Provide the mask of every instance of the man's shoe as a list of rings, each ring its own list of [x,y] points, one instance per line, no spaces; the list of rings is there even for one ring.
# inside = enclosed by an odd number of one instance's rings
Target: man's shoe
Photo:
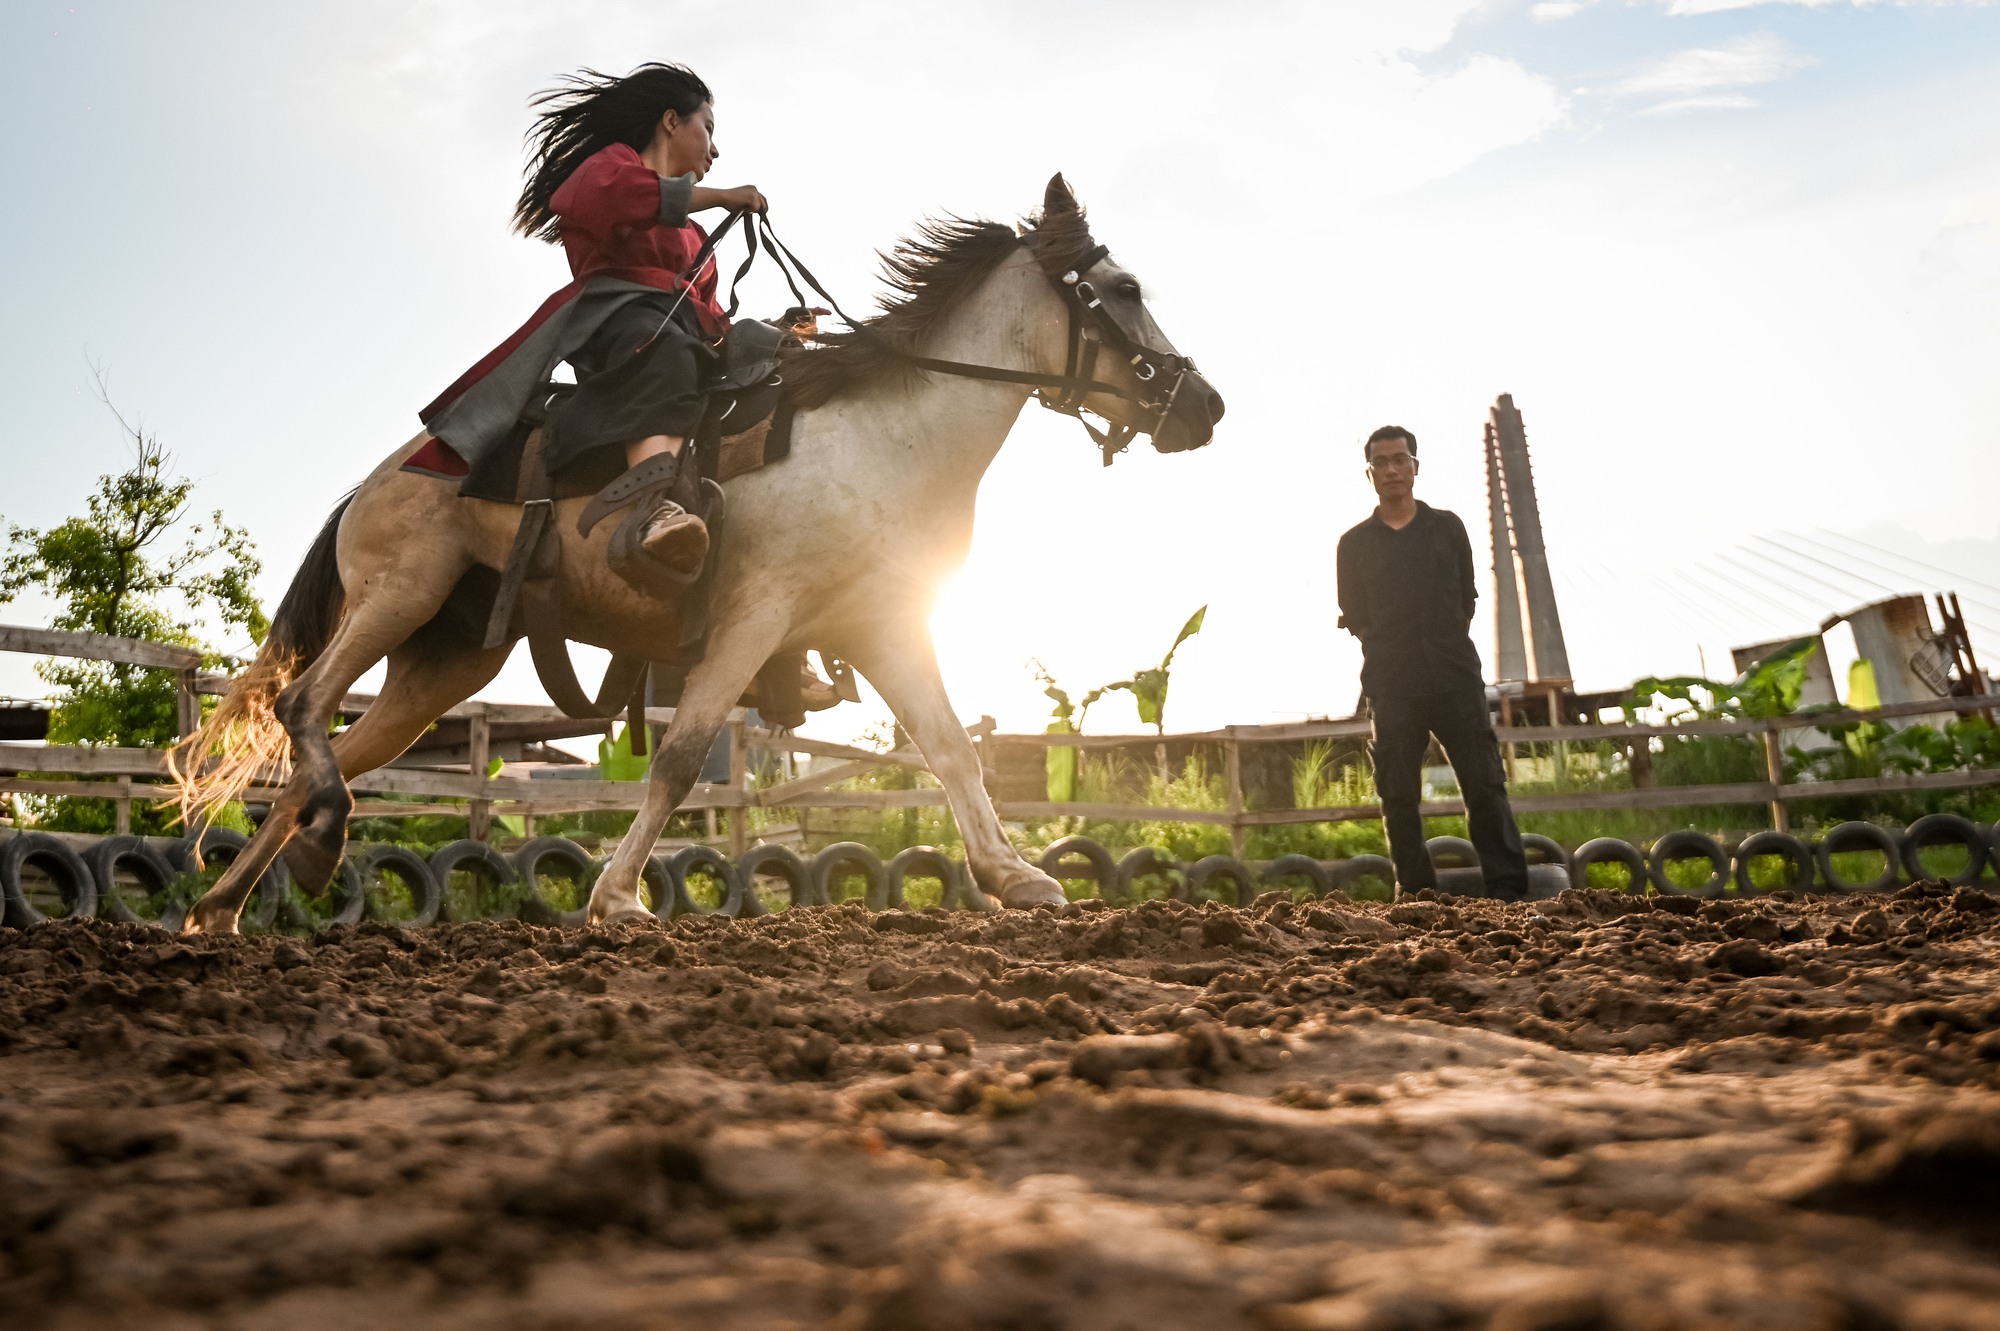
[[[648,519],[641,533],[640,546],[647,554],[679,572],[691,572],[699,568],[709,549],[710,539],[705,522],[670,500],[663,500]]]

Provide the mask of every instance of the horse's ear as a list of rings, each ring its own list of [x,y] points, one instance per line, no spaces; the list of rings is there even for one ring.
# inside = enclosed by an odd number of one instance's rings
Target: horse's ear
[[[1050,179],[1046,188],[1043,209],[1045,215],[1054,215],[1066,213],[1073,213],[1079,210],[1079,205],[1070,187],[1062,174],[1058,172]]]

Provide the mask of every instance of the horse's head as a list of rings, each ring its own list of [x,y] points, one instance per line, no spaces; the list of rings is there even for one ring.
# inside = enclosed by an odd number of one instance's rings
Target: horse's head
[[[1135,433],[1148,434],[1158,452],[1179,452],[1205,446],[1224,413],[1223,399],[1161,331],[1147,306],[1139,280],[1115,261],[1089,232],[1084,213],[1061,174],[1050,179],[1042,207],[1023,237],[1069,309],[1070,328],[1065,374],[1076,383],[1060,395],[1043,393],[1045,403],[1071,413],[1085,408],[1113,425],[1109,438],[1101,437],[1106,461]]]

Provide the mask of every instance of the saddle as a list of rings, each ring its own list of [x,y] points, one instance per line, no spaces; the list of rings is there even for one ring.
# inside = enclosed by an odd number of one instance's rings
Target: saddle
[[[722,375],[709,386],[702,423],[679,457],[659,454],[604,481],[602,470],[574,467],[552,476],[543,460],[541,444],[546,423],[574,386],[550,383],[517,424],[519,446],[497,450],[496,465],[468,474],[460,492],[521,504],[522,513],[487,620],[484,644],[490,650],[525,634],[538,675],[552,700],[568,715],[597,721],[626,710],[635,753],[644,753],[648,668],[655,665],[651,702],[674,706],[689,668],[701,659],[707,642],[714,557],[726,530],[726,499],[720,483],[788,456],[793,410],[782,394],[781,350],[797,328],[744,319],[733,326],[725,350]],[[571,662],[558,590],[562,546],[554,525],[556,500],[592,494],[577,520],[582,537],[622,510],[625,514],[610,539],[609,567],[636,590],[681,606],[681,632],[673,659],[657,663],[638,656],[614,654],[594,698],[584,692]],[[806,713],[858,698],[850,668],[823,655],[832,683],[813,674],[803,652],[774,657],[760,671],[741,705],[756,707],[769,722],[787,729],[802,723]],[[704,519],[710,530],[710,555],[694,573],[678,573],[645,554],[639,543],[644,524],[664,496]]]

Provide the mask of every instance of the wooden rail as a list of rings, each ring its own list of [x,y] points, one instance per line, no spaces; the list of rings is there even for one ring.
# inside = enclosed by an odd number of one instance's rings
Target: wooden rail
[[[1519,813],[1765,804],[1775,827],[1787,825],[1789,803],[1803,799],[1929,792],[2000,785],[2000,768],[1830,781],[1783,782],[1778,737],[1786,731],[2000,707],[2000,694],[1890,705],[1869,711],[1835,710],[1668,725],[1567,725],[1506,727],[1495,732],[1503,743],[1609,742],[1642,748],[1654,738],[1730,736],[1759,738],[1765,751],[1767,779],[1762,782],[1513,795],[1511,803]],[[474,835],[485,835],[493,817],[637,809],[646,783],[486,775],[489,727],[495,721],[536,723],[568,720],[557,708],[469,701],[444,714],[470,722],[469,770],[381,769],[352,779],[356,817],[468,814]],[[729,839],[738,854],[748,846],[746,810],[754,808],[890,810],[945,806],[945,794],[937,787],[839,792],[828,788],[888,765],[928,771],[914,747],[882,752],[751,727],[740,710],[728,718],[730,768],[727,781],[696,785],[681,808],[729,815]],[[1158,735],[997,734],[991,717],[967,728],[990,775],[995,747],[1102,749],[1192,743],[1222,749],[1228,799],[1223,810],[1116,803],[1001,801],[996,806],[1005,820],[1075,817],[1119,821],[1165,821],[1226,826],[1239,856],[1249,828],[1379,818],[1378,804],[1259,810],[1245,807],[1240,749],[1248,744],[1360,738],[1370,733],[1367,719],[1350,718]],[[165,798],[165,754],[151,749],[0,743],[0,792],[113,800],[126,830],[133,802]],[[226,678],[199,674],[200,654],[189,648],[94,635],[0,625],[0,650],[82,657],[179,673],[184,735],[198,722],[198,694],[227,691]],[[749,756],[757,749],[843,760],[835,765],[759,790],[750,783]],[[1423,801],[1424,816],[1459,815],[1464,803],[1456,798]],[[274,799],[282,773],[272,771],[247,793],[252,800]],[[341,708],[349,717],[366,711],[374,697],[350,693]],[[669,725],[673,709],[650,708],[648,722]]]

